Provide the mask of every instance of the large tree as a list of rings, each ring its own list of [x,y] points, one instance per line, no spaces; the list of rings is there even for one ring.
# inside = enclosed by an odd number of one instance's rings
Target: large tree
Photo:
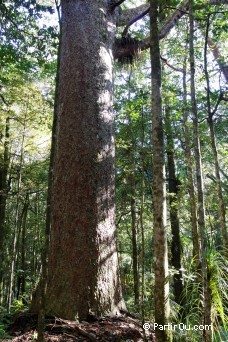
[[[110,314],[116,314],[125,309],[119,280],[118,261],[116,247],[115,224],[115,203],[114,199],[115,187],[113,120],[113,77],[112,73],[113,63],[112,51],[115,35],[115,25],[116,15],[110,1],[104,0],[97,1],[63,0],[62,5],[60,62],[58,99],[57,138],[54,166],[54,173],[52,195],[51,233],[49,251],[47,288],[45,306],[48,313],[71,319],[75,318],[86,319],[91,314],[99,315]]]

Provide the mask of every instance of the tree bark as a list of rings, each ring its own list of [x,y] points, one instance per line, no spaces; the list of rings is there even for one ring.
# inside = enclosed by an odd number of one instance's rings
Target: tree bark
[[[209,33],[210,15],[208,17],[206,28],[205,38],[204,59],[204,68],[206,80],[207,90],[207,107],[208,117],[207,119],[210,131],[211,146],[214,159],[215,168],[216,184],[218,199],[218,210],[222,233],[222,244],[225,249],[228,249],[228,238],[226,226],[225,207],[222,190],[220,174],[219,169],[219,165],[215,134],[213,117],[215,113],[217,108],[212,112],[210,93],[211,93],[210,86],[210,82],[208,70],[207,65],[207,43],[209,46]],[[228,80],[228,70],[225,68],[227,75],[226,80]],[[226,76],[226,74],[223,75]]]
[[[214,159],[215,169],[216,184],[218,199],[218,204],[219,218],[221,226],[222,234],[222,244],[224,248],[228,249],[228,236],[226,226],[226,216],[224,200],[222,190],[220,174],[219,169],[218,153],[217,150],[215,133],[214,128],[214,123],[212,119],[208,117],[208,122],[210,131],[210,135],[212,151]]]
[[[141,238],[141,242],[142,246],[141,251],[141,266],[142,270],[141,281],[141,304],[142,322],[144,325],[145,319],[145,307],[144,303],[145,295],[145,238],[144,219],[143,215],[144,211],[145,193],[145,162],[144,157],[145,159],[144,146],[145,139],[144,122],[144,110],[142,107],[142,135],[141,144],[142,148],[141,157],[141,193],[140,214],[140,218]]]
[[[59,316],[67,319],[87,319],[90,314],[101,315],[119,314],[120,310],[125,310],[120,284],[116,246],[115,225],[115,212],[114,159],[115,155],[114,146],[113,113],[112,109],[113,97],[113,86],[112,73],[113,59],[112,52],[115,30],[115,13],[109,11],[110,1],[100,0],[92,2],[88,0],[63,0],[62,5],[62,34],[60,60],[57,135],[54,169],[50,243],[48,259],[48,274],[46,300],[46,313]]]
[[[182,251],[180,235],[180,227],[178,213],[178,180],[176,176],[174,156],[174,144],[171,124],[170,119],[170,115],[169,111],[170,109],[166,106],[165,111],[166,115],[165,116],[166,127],[167,147],[166,146],[167,153],[168,175],[169,200],[170,212],[170,220],[172,236],[171,249],[171,264],[176,271],[173,278],[174,294],[175,302],[179,304],[181,309],[183,305],[183,299],[182,295],[183,290],[181,266],[181,257]],[[182,310],[179,311],[182,313]]]
[[[165,171],[164,139],[163,134],[162,111],[161,88],[161,76],[160,53],[158,30],[158,0],[150,0],[151,46],[152,85],[152,134],[153,156],[153,214],[154,218],[153,222],[154,236],[154,248],[155,270],[155,290],[154,294],[155,298],[155,322],[164,326],[168,322],[170,313],[169,300],[168,264],[167,241],[166,228],[167,230],[166,215],[166,194]],[[171,337],[170,332],[166,329],[162,330],[156,329],[155,333],[157,342],[171,341]]]
[[[6,118],[5,131],[5,136],[4,147],[3,158],[0,159],[0,304],[1,306],[2,295],[2,291],[3,283],[2,285],[3,280],[4,262],[3,263],[4,257],[4,247],[6,231],[5,226],[5,219],[6,203],[8,191],[7,179],[9,164],[9,131],[10,121],[9,117]]]
[[[198,114],[195,91],[195,70],[194,47],[194,20],[192,12],[192,0],[190,2],[190,16],[189,14],[190,22],[190,28],[189,47],[190,59],[191,81],[191,109],[193,120],[193,129],[194,149],[196,165],[197,193],[198,191],[198,220],[200,232],[200,236],[202,248],[202,252],[206,246],[206,237],[205,214],[204,202],[203,185],[203,178],[202,171],[201,152],[199,136]]]
[[[129,112],[128,118],[129,122],[129,129],[131,140],[131,146],[128,151],[129,155],[130,164],[130,170],[128,180],[129,180],[130,198],[131,223],[131,230],[132,252],[133,269],[134,291],[134,302],[137,307],[139,304],[139,284],[138,261],[138,254],[137,239],[136,206],[136,202],[135,197],[136,199],[135,168],[135,157],[134,155],[136,146],[135,145],[135,138],[133,134],[133,128],[132,130],[133,124],[132,119]],[[128,99],[130,102],[131,96],[131,81],[132,69],[129,74],[128,85],[129,89],[128,90]]]
[[[201,154],[199,135],[198,119],[198,115],[196,99],[195,90],[195,69],[194,46],[194,28],[193,5],[194,0],[190,0],[189,5],[189,19],[190,23],[189,46],[190,65],[191,79],[191,108],[193,120],[193,127],[194,147],[196,167],[197,190],[198,200],[198,221],[200,234],[201,244],[202,275],[203,295],[204,325],[211,325],[212,322],[211,317],[211,291],[209,286],[210,278],[207,262],[207,240],[206,231],[205,210],[204,203],[203,180]],[[204,341],[208,342],[212,341],[212,330],[204,330],[203,335]]]
[[[136,216],[136,203],[135,198],[136,194],[135,190],[135,186],[134,171],[135,164],[134,160],[132,165],[133,167],[129,176],[130,190],[131,196],[130,200],[131,214],[131,221],[132,241],[132,252],[133,268],[134,288],[134,301],[136,306],[140,305],[139,304],[139,284],[138,263],[138,258],[137,237]]]
[[[183,113],[183,123],[185,135],[185,156],[187,167],[188,188],[190,200],[191,216],[192,235],[193,251],[193,256],[195,259],[196,269],[198,269],[200,260],[200,245],[198,229],[197,216],[196,202],[194,185],[193,174],[193,167],[192,169],[193,160],[191,151],[191,147],[190,130],[188,124],[187,98],[186,70],[186,64],[184,65],[183,82],[183,106],[184,104]]]
[[[21,261],[20,259],[21,265],[21,269],[23,272],[20,278],[21,280],[21,287],[19,292],[18,290],[19,295],[20,293],[23,295],[25,294],[26,276],[26,237],[27,229],[26,224],[27,220],[27,216],[29,205],[29,196],[30,195],[26,194],[24,206],[23,207],[21,217],[22,215],[21,224],[21,244],[20,251]]]

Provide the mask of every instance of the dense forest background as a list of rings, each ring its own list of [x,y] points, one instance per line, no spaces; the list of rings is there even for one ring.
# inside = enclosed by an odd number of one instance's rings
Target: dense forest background
[[[191,10],[186,1],[160,1],[158,25],[160,29],[172,24],[160,41],[160,55],[162,86],[161,91],[164,144],[166,172],[167,228],[170,292],[170,303],[172,322],[184,322],[188,324],[204,324],[208,311],[215,341],[228,340],[225,331],[227,324],[227,250],[228,243],[225,210],[228,198],[227,141],[227,103],[226,84],[228,76],[226,63],[227,25],[227,1],[197,1]],[[0,1],[0,233],[0,340],[6,336],[5,327],[1,320],[7,314],[29,309],[33,292],[40,278],[42,253],[45,245],[46,212],[52,124],[55,98],[55,88],[58,50],[60,5],[58,1],[45,0],[13,1]],[[151,94],[151,55],[142,43],[150,33],[150,18],[145,12],[138,20],[129,21],[130,25],[118,28],[118,39],[132,44],[134,53],[116,58],[114,75],[115,91],[116,197],[116,219],[118,252],[122,289],[127,308],[144,322],[154,321],[155,296],[154,257],[155,236],[153,232],[153,172]],[[121,3],[122,11],[144,5],[143,1],[128,0]],[[192,341],[201,341],[199,331],[186,331]],[[181,331],[175,333],[175,339],[181,338]],[[146,4],[141,10],[148,13]]]

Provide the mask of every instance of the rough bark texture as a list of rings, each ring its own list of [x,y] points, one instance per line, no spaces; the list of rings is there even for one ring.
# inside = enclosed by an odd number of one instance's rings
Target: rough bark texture
[[[115,29],[115,14],[109,10],[111,1],[65,0],[62,3],[62,40],[60,56],[60,69],[57,130],[57,142],[54,169],[53,194],[49,256],[46,303],[46,313],[69,319],[85,319],[92,313],[98,316],[106,314],[118,314],[120,309],[125,309],[121,294],[119,280],[115,233],[114,174],[114,149],[113,126],[112,97],[112,68],[113,62],[112,51]]]
[[[153,211],[154,219],[153,223],[154,235],[155,278],[155,322],[164,326],[168,321],[170,312],[169,303],[168,263],[167,249],[166,222],[166,197],[165,168],[164,142],[163,133],[162,112],[161,89],[161,76],[160,53],[158,30],[158,0],[150,0],[150,7],[151,31],[151,54],[152,76],[152,133],[153,155]],[[171,339],[170,333],[167,329],[161,330],[157,329],[155,332],[156,336],[156,341],[161,342],[170,341]]]

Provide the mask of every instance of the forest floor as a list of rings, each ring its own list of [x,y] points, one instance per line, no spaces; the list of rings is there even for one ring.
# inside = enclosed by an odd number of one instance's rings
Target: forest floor
[[[145,331],[142,326],[139,320],[135,318],[127,316],[123,316],[114,318],[106,317],[97,319],[95,318],[89,322],[83,321],[81,322],[64,320],[57,318],[47,318],[45,324],[45,342],[57,342],[90,341],[101,341],[106,342],[110,341],[121,342],[126,342],[155,341],[155,339],[153,331]],[[31,313],[21,313],[16,315],[13,324],[9,329],[9,333],[12,338],[2,340],[2,342],[16,342],[37,341],[37,316]]]

